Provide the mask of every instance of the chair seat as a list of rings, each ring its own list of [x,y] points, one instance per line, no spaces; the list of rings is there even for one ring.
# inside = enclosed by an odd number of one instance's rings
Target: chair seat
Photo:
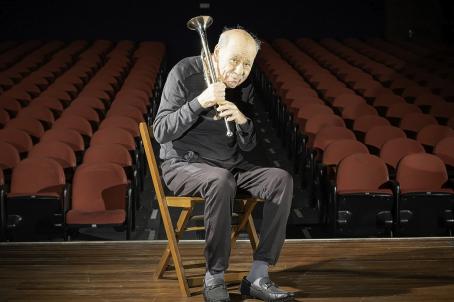
[[[166,196],[166,200],[169,207],[190,208],[192,208],[194,205],[204,203],[204,199],[200,197],[189,197],[183,196],[185,197],[173,196]]]

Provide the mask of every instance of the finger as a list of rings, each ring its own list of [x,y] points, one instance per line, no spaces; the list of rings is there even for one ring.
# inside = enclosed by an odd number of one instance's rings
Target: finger
[[[235,117],[231,116],[229,117],[228,118],[227,116],[226,121],[231,122],[229,121],[234,121],[235,119]]]
[[[237,110],[237,107],[232,103],[223,103],[225,104],[221,104],[218,108],[218,111],[233,110]]]
[[[229,109],[227,110],[225,110],[219,113],[219,116],[223,117],[230,116],[234,115],[236,112],[235,110]]]

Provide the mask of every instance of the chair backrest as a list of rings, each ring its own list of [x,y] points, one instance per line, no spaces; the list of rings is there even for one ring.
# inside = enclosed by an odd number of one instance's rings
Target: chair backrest
[[[421,109],[417,106],[413,104],[405,103],[397,103],[392,105],[391,105],[386,113],[386,116],[389,117],[398,118],[402,118],[405,114],[413,112],[417,112],[422,113]]]
[[[353,130],[358,131],[364,132],[365,133],[370,129],[376,126],[385,126],[390,125],[389,121],[383,117],[379,116],[380,115],[372,114],[373,115],[367,114],[369,115],[363,115],[354,120],[353,126]]]
[[[370,153],[365,145],[358,141],[350,139],[340,139],[334,141],[327,145],[323,153],[323,158],[322,162],[327,165],[337,165],[341,160],[349,155],[356,153]]]
[[[440,140],[437,144],[434,149],[434,154],[440,157],[444,162],[444,163],[453,167],[454,167],[454,137],[445,137],[444,139]]]
[[[345,107],[342,111],[342,117],[345,119],[349,119],[353,120],[361,116],[366,115],[378,115],[377,111],[375,108],[368,104],[364,102],[365,103],[360,103]]]
[[[365,192],[372,191],[378,191],[380,186],[390,179],[386,165],[382,159],[374,155],[363,153],[356,153],[346,157],[339,163],[337,171],[337,177],[336,181],[337,185],[337,189],[339,193],[347,191]]]
[[[32,195],[42,193],[61,193],[61,190],[65,184],[65,176],[64,171],[60,164],[54,160],[49,158],[28,158],[18,163],[14,169],[12,175],[10,192],[16,194],[30,194]]]
[[[123,167],[128,167],[132,166],[132,159],[127,149],[123,146],[119,144],[107,144],[103,145],[97,145],[89,147],[85,152],[83,159],[83,163],[92,163],[109,162],[118,164]]]
[[[83,138],[81,134],[75,130],[71,129],[66,129],[63,128],[59,129],[51,129],[45,132],[41,138],[40,142],[53,142],[53,141],[66,143],[68,145],[75,151],[82,151],[85,149],[84,142]]]
[[[27,158],[51,158],[55,160],[61,164],[63,168],[74,168],[76,165],[76,156],[73,149],[68,145],[62,142],[52,141],[46,142],[41,142],[35,145],[30,151]]]
[[[318,132],[321,128],[328,126],[336,126],[345,127],[345,123],[343,119],[339,116],[334,114],[335,113],[321,113],[323,114],[319,114],[315,115],[307,120],[304,131],[310,133],[314,134]]]
[[[400,127],[404,130],[408,130],[410,131],[417,132],[426,126],[432,124],[437,124],[437,121],[434,116],[427,114],[420,113],[416,112],[412,112],[404,115],[400,123]]]
[[[119,103],[119,104],[114,107],[111,107],[107,113],[107,117],[114,116],[125,116],[134,119],[137,123],[145,121],[143,115],[141,111],[135,107],[126,103],[124,104]]]
[[[72,194],[72,204],[71,208],[74,210],[93,211],[101,211],[115,209],[126,209],[126,194],[128,182],[124,169],[118,165],[113,163],[98,163],[96,164],[80,164],[77,168],[74,176]]]
[[[421,144],[433,147],[441,140],[446,137],[454,136],[454,131],[451,127],[435,124],[429,124],[423,128],[419,131],[416,138]]]
[[[380,149],[385,142],[391,139],[399,137],[406,137],[405,132],[401,129],[397,127],[391,126],[376,126],[367,131],[366,133],[364,141],[367,145],[370,145]]]
[[[123,116],[112,116],[105,118],[101,123],[98,129],[111,128],[121,128],[126,130],[131,133],[134,137],[136,137],[140,136],[139,130],[138,127],[138,123],[133,119],[129,117]]]
[[[24,131],[30,135],[39,139],[44,133],[45,131],[43,125],[36,119],[28,117],[18,117],[16,118],[11,120],[7,123],[6,128],[11,128],[18,129]]]
[[[423,147],[418,141],[403,137],[399,137],[401,138],[396,138],[389,140],[385,142],[380,150],[380,156],[386,163],[396,169],[398,163],[400,159],[409,154],[416,153],[423,153],[425,152]]]
[[[123,129],[119,128],[105,128],[99,130],[95,132],[90,142],[91,146],[97,145],[101,145],[114,143],[122,145],[131,151],[136,149],[136,143],[133,136],[127,131]]]
[[[20,161],[20,155],[18,151],[14,146],[9,143],[1,141],[0,142],[0,170],[5,168],[10,169],[11,169],[17,165]]]
[[[430,114],[436,117],[440,117],[448,119],[454,116],[454,104],[452,103],[444,102],[440,102],[438,103],[433,105],[430,110]]]
[[[47,107],[38,103],[36,104],[33,102],[32,104],[19,111],[18,116],[19,117],[26,117],[36,119],[43,122],[50,124],[54,124],[55,120],[54,116],[51,110]]]
[[[0,126],[3,127],[10,119],[9,115],[8,115],[7,111],[1,108],[0,109]]]
[[[0,141],[8,142],[12,145],[21,153],[27,152],[32,148],[33,144],[32,140],[29,134],[25,131],[13,128],[3,128],[5,129],[0,129]]]
[[[440,158],[434,155],[425,153],[416,153],[414,154],[410,154],[401,159],[397,168],[396,179],[400,184],[402,192],[432,192],[442,188],[442,186],[448,179],[447,171],[443,162]]]
[[[91,137],[93,134],[92,126],[88,120],[80,116],[74,115],[70,115],[66,116],[62,116],[55,122],[53,127],[57,128],[70,129],[76,130],[79,133],[88,137]]]
[[[356,139],[354,133],[349,129],[344,127],[334,126],[329,126],[321,129],[317,133],[314,138],[313,147],[318,149],[324,150],[329,143],[335,140],[340,139]]]
[[[155,155],[153,150],[151,138],[152,138],[152,132],[144,121],[139,124],[139,127],[148,163],[152,178],[154,188],[156,196],[160,205],[166,207],[167,209],[167,205],[165,201],[165,193],[164,188],[162,184],[160,174],[157,163]]]

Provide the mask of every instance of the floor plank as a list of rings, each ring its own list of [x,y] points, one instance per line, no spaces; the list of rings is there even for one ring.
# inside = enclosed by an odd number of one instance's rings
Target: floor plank
[[[454,294],[454,240],[450,238],[425,238],[421,239],[397,239],[287,240],[278,263],[272,268],[271,277],[278,284],[287,289],[297,291],[297,301],[452,301]],[[0,243],[0,301],[173,301],[204,301],[200,294],[187,299],[181,295],[174,275],[168,273],[165,280],[153,281],[153,272],[166,243],[154,241],[135,241],[131,242],[80,242],[58,243]],[[232,253],[230,271],[248,271],[252,256],[249,242],[240,242]],[[182,243],[183,260],[199,260],[203,254],[203,242],[189,241]],[[229,285],[232,301],[255,301],[251,299],[245,300],[238,294],[238,284]],[[203,274],[203,269],[198,269],[193,274]]]

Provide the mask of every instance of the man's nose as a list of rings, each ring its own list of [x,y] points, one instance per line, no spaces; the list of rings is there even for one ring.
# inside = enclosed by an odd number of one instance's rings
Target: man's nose
[[[237,73],[239,75],[243,75],[244,73],[244,68],[243,63],[238,63],[240,64],[237,64],[234,70],[236,74]]]

